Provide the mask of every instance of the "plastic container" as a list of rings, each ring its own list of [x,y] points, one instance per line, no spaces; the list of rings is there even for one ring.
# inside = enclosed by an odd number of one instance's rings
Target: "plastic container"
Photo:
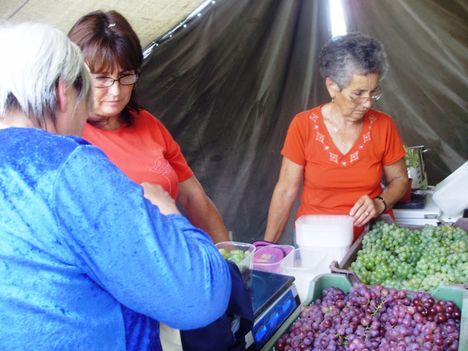
[[[280,273],[280,264],[283,259],[290,253],[296,249],[290,245],[281,245],[269,244],[256,249],[254,253],[253,262],[253,269],[261,271],[271,272],[276,273]]]
[[[280,262],[280,273],[287,275],[294,276],[296,288],[301,301],[305,301],[309,288],[310,282],[318,275],[330,272],[329,264],[332,262],[328,260],[328,255],[320,250],[309,248],[298,248],[293,251]]]
[[[458,351],[464,351],[468,350],[468,297],[465,291],[459,288],[442,286],[432,293],[433,297],[440,300],[449,300],[455,303],[461,312],[460,334]],[[338,274],[324,274],[316,277],[310,284],[307,298],[304,303],[307,305],[322,297],[323,290],[330,287],[335,287],[340,289],[347,293],[351,290],[352,284],[345,276]],[[282,325],[260,351],[276,351],[275,346],[276,341],[288,330],[291,325],[300,315],[301,309],[299,306]]]
[[[251,287],[252,278],[253,260],[253,254],[256,249],[254,245],[247,243],[238,242],[232,241],[224,241],[215,244],[215,245],[225,258],[234,262],[238,267],[241,273],[245,285],[249,288]]]
[[[305,215],[298,218],[295,223],[295,236],[297,247],[313,247],[317,248],[321,247],[348,248],[351,244],[353,240],[353,226],[352,217],[345,215]]]
[[[444,215],[451,217],[461,215],[464,209],[468,208],[468,161],[461,166],[446,178],[435,186],[432,198],[437,205],[442,211]]]

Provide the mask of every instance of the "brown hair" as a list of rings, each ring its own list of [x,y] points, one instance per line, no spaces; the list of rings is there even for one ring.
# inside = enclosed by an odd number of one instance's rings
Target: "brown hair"
[[[116,11],[94,11],[80,18],[73,26],[68,33],[68,37],[80,47],[83,53],[85,61],[92,72],[111,72],[118,69],[127,70],[133,70],[139,74],[143,59],[141,44],[135,32],[129,23],[121,14]],[[120,114],[119,118],[124,124],[131,125],[133,120],[131,110],[137,111],[141,110],[141,106],[136,102],[135,89],[133,89],[129,103]]]

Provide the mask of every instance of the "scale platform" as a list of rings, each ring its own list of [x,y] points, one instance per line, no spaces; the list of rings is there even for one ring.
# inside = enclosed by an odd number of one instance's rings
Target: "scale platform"
[[[281,274],[252,270],[252,284],[251,288],[252,298],[252,303],[254,314],[254,324],[252,330],[246,337],[246,349],[250,351],[260,349],[278,329],[281,325],[301,303],[294,283],[295,277]]]
[[[438,225],[440,222],[441,211],[432,199],[432,194],[428,193],[422,193],[418,194],[412,194],[412,198],[410,202],[404,204],[398,203],[392,208],[396,219],[396,223],[402,225],[406,225],[423,226],[427,224],[432,225]]]

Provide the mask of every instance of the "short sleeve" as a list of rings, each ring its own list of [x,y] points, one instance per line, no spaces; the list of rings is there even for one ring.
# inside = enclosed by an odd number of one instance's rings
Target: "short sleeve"
[[[63,166],[55,183],[54,190],[55,211],[58,225],[64,239],[76,258],[78,266],[94,281],[121,303],[133,310],[178,328],[192,328],[207,324],[221,315],[226,308],[230,292],[230,279],[227,265],[207,234],[191,225],[185,217],[178,215],[163,216],[157,207],[144,198],[142,187],[130,180],[107,159],[102,152],[92,146],[79,146],[69,157]],[[210,302],[211,309],[204,308]]]
[[[193,176],[193,172],[189,166],[185,158],[182,153],[181,148],[161,121],[154,117],[151,117],[157,125],[157,129],[161,134],[163,138],[166,148],[166,152],[165,157],[172,167],[176,173],[178,177],[179,183],[190,178]]]
[[[307,131],[304,121],[303,116],[299,115],[296,115],[290,124],[281,153],[285,157],[297,164],[301,165],[305,165],[306,162],[305,151],[306,142],[308,138]]]
[[[405,156],[405,152],[402,140],[396,125],[390,116],[388,119],[388,125],[386,130],[386,134],[385,141],[386,139],[383,161],[383,165],[390,165],[400,160]]]

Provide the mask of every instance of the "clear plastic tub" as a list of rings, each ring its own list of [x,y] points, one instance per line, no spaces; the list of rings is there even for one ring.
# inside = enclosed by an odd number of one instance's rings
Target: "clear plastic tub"
[[[327,253],[322,250],[319,250],[311,248],[297,248],[282,260],[280,264],[280,273],[293,276],[295,277],[295,283],[301,302],[306,300],[310,283],[315,277],[321,274],[330,272],[329,266],[332,261],[329,261]]]
[[[244,282],[248,288],[250,288],[252,279],[253,259],[253,254],[257,248],[253,245],[248,243],[237,242],[233,241],[224,241],[215,244],[215,245],[223,256],[224,258],[233,262],[237,265],[241,273]]]
[[[290,245],[282,245],[270,244],[256,249],[254,253],[253,264],[253,268],[257,270],[276,273],[280,273],[280,264],[283,259],[296,248]]]

